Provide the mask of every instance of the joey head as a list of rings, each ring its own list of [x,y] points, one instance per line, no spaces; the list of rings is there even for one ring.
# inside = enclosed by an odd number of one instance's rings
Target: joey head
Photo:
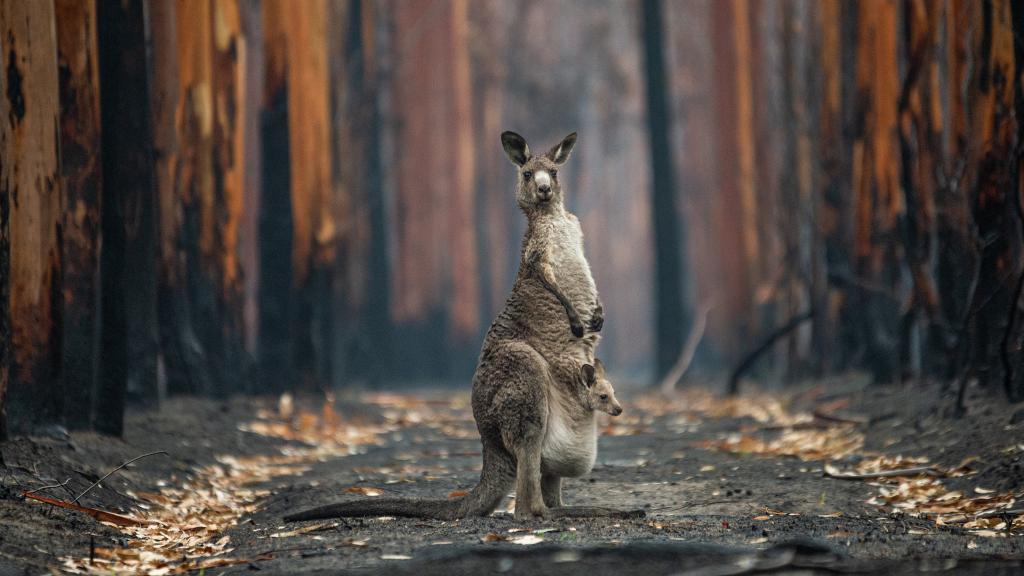
[[[599,359],[595,359],[595,365],[585,364],[582,368],[584,381],[589,390],[587,397],[589,402],[589,409],[595,412],[603,412],[615,416],[621,415],[623,410],[615,395],[614,389],[611,383],[606,377],[603,363]]]

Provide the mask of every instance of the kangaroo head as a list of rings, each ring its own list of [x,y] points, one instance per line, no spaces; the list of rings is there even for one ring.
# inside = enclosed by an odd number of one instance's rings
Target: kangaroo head
[[[510,160],[518,169],[516,199],[520,208],[528,214],[538,211],[544,211],[563,207],[563,197],[558,175],[558,168],[567,161],[577,139],[575,132],[567,136],[558,144],[545,153],[537,156],[532,155],[524,138],[515,132],[507,131],[501,134],[503,149]]]
[[[588,398],[591,410],[605,412],[613,416],[618,416],[623,410],[616,398],[612,384],[606,377],[603,364],[599,359],[595,359],[594,365],[584,364],[582,370],[583,379],[588,389]]]

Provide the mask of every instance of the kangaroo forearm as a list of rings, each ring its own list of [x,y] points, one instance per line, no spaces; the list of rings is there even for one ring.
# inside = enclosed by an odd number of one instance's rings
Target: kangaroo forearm
[[[575,307],[569,299],[560,288],[553,280],[548,278],[542,273],[539,278],[542,285],[547,290],[552,293],[564,308],[570,320],[579,319],[579,314]]]

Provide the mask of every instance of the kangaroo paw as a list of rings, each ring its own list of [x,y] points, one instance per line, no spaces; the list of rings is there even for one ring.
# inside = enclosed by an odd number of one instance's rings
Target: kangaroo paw
[[[584,335],[584,327],[579,318],[574,319],[570,320],[570,327],[572,332],[575,337],[580,338]]]

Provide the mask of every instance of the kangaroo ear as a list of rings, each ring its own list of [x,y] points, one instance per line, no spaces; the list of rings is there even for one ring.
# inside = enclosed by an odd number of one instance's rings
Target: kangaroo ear
[[[547,152],[546,156],[556,164],[561,165],[567,161],[577,139],[577,133],[573,132],[564,138],[562,141]]]
[[[595,369],[593,365],[587,364],[583,364],[582,368],[582,372],[584,377],[585,382],[588,388],[593,386],[595,382]]]
[[[603,363],[600,359],[595,358],[594,364],[597,374],[604,374],[605,372],[605,367]]]
[[[513,164],[517,166],[522,166],[530,157],[530,150],[524,138],[520,135],[511,131],[506,131],[501,134],[502,145],[506,154]]]

